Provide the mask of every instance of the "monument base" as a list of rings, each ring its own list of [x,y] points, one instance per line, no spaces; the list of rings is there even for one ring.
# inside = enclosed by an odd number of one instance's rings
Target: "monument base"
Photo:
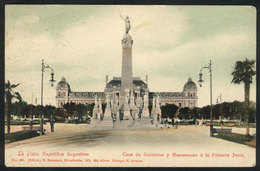
[[[132,118],[131,114],[130,109],[125,109],[124,112],[123,116],[123,120],[132,120]]]
[[[154,115],[153,124],[161,124],[161,118],[159,114],[156,114]]]
[[[149,117],[149,112],[148,108],[144,108],[142,112],[142,117]]]
[[[144,116],[142,116],[140,122],[139,120],[140,125],[152,125],[150,117]]]
[[[114,124],[114,128],[119,129],[130,129],[135,127],[135,123],[134,120],[130,119],[132,120],[126,120],[116,121]]]
[[[108,117],[104,117],[102,121],[99,122],[94,125],[94,128],[103,129],[109,129],[113,128],[113,121],[111,117],[110,118]]]

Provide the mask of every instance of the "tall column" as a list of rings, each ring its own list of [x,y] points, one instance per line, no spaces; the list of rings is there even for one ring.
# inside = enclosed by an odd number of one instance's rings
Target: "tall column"
[[[119,102],[120,100],[120,106],[124,105],[123,106],[124,110],[124,118],[129,119],[130,117],[130,112],[129,103],[127,103],[128,99],[127,101],[126,98],[130,98],[129,93],[129,92],[133,93],[133,80],[132,61],[132,49],[133,41],[131,37],[128,33],[126,33],[123,38],[121,42],[122,44],[122,64],[121,83],[121,88],[120,97]]]

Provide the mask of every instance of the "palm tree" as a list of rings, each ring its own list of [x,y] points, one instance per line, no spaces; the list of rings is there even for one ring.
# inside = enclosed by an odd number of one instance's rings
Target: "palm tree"
[[[248,117],[249,103],[249,99],[250,85],[252,82],[253,77],[256,73],[254,69],[255,64],[255,60],[248,60],[247,57],[245,61],[237,61],[233,72],[232,71],[233,78],[231,82],[235,84],[237,84],[244,83],[245,99],[245,107],[246,125],[246,135],[249,135],[249,128]]]
[[[22,99],[19,93],[17,92],[15,92],[12,90],[18,86],[20,85],[18,84],[10,84],[9,79],[7,83],[5,83],[5,100],[6,106],[7,122],[7,132],[10,133],[10,125],[11,109],[11,105],[12,99],[18,99],[20,102]]]

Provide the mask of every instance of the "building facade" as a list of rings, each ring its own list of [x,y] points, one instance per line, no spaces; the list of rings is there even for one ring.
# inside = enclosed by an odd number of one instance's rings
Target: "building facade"
[[[153,99],[157,97],[159,105],[161,106],[165,104],[174,104],[181,108],[186,107],[192,108],[198,106],[197,86],[190,77],[186,83],[185,82],[182,92],[150,92],[148,86],[148,79],[147,75],[145,81],[138,77],[133,77],[133,91],[134,101],[135,105],[141,105],[145,100],[149,100],[149,105],[152,105]],[[56,88],[56,106],[61,107],[68,102],[71,102],[77,104],[86,104],[86,103],[90,104],[95,103],[95,96],[100,97],[102,103],[110,103],[110,107],[114,103],[119,104],[119,99],[121,88],[121,77],[113,77],[110,81],[107,76],[106,76],[106,83],[105,88],[103,92],[82,92],[72,91],[69,84],[64,77],[61,80],[58,84]],[[149,96],[145,96],[146,93]],[[143,99],[147,97],[149,99]]]

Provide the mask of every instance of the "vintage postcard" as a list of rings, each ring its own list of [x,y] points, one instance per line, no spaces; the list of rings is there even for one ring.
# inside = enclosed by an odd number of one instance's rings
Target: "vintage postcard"
[[[256,162],[256,8],[252,6],[207,6],[147,5],[5,5],[5,166],[10,167],[254,167]]]

